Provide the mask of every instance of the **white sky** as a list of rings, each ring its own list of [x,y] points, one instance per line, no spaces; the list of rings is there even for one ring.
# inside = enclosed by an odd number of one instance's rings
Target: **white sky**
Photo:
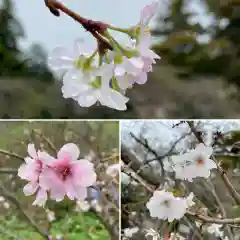
[[[74,41],[77,38],[85,37],[87,35],[77,22],[75,22],[67,16],[63,15],[59,18],[53,16],[44,5],[44,0],[13,0],[18,18],[21,22],[25,30],[26,38],[21,42],[21,46],[26,47],[33,43],[40,43],[48,52],[60,45],[70,46]],[[72,9],[86,17],[107,22],[116,26],[127,27],[136,23],[139,21],[139,14],[144,5],[152,2],[152,0],[62,0],[62,2]],[[194,0],[195,4],[188,5],[188,7],[193,9],[200,14],[199,20],[205,25],[209,23],[209,19],[203,16],[203,8],[198,4],[199,0]],[[87,38],[92,40],[89,35]],[[159,0],[164,2],[165,0]]]
[[[125,120],[121,122],[121,138],[122,142],[128,145],[129,147],[134,146],[135,142],[129,134],[131,132],[139,137],[140,133],[148,140],[150,146],[153,146],[153,148],[158,149],[166,148],[168,150],[170,146],[175,141],[184,133],[188,132],[189,128],[187,124],[183,124],[179,127],[175,128],[171,128],[174,124],[179,123],[179,120]],[[200,129],[205,132],[215,130],[217,129],[223,132],[226,132],[232,130],[240,130],[240,120],[202,120],[201,122]],[[178,144],[178,150],[186,150],[186,144],[190,139],[186,139]]]

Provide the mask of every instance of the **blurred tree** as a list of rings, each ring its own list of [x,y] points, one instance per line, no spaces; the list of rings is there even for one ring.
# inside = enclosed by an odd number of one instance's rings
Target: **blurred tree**
[[[228,82],[233,83],[240,87],[240,83],[238,79],[240,75],[240,61],[239,57],[240,53],[240,0],[224,0],[220,1],[214,0],[206,0],[201,2],[201,7],[205,8],[207,15],[211,16],[212,20],[210,26],[204,28],[198,23],[192,25],[189,19],[197,13],[186,11],[186,4],[190,4],[195,1],[173,0],[168,2],[168,9],[163,17],[158,17],[157,26],[153,31],[153,35],[157,37],[163,37],[163,41],[155,45],[154,48],[160,55],[170,63],[177,66],[185,66],[186,72],[182,75],[185,76],[200,74],[209,75],[219,75],[224,77]],[[211,40],[203,42],[200,42],[198,37],[204,34]]]
[[[54,79],[53,75],[48,67],[47,62],[47,56],[42,46],[38,44],[32,44],[29,48],[26,54],[26,58],[27,58],[25,61],[27,65],[28,69],[28,72],[30,77],[34,77],[39,79],[42,81],[46,82],[50,82],[54,80]]]
[[[167,9],[163,16],[159,16],[157,20],[157,26],[152,32],[155,37],[162,39],[161,43],[154,47],[157,52],[171,63],[176,65],[185,66],[189,66],[189,62],[190,56],[196,52],[199,48],[197,40],[197,36],[204,33],[205,31],[202,26],[198,23],[190,23],[189,19],[195,15],[195,13],[191,11],[186,9],[186,2],[183,0],[172,0],[167,3]]]
[[[21,53],[18,47],[17,41],[19,37],[23,37],[24,35],[23,29],[18,21],[15,17],[13,11],[13,5],[11,0],[3,0],[2,7],[0,10],[0,75],[4,76],[15,75],[20,71],[24,71],[24,63],[20,60],[21,56]]]

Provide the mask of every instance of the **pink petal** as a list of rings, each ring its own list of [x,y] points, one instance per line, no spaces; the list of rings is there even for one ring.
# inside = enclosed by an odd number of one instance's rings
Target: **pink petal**
[[[39,177],[39,185],[46,190],[52,189],[51,190],[55,189],[59,191],[61,191],[63,188],[63,183],[59,177],[54,171],[54,170],[50,168],[47,168],[43,170]]]
[[[73,143],[69,143],[67,144],[66,144],[59,150],[58,155],[57,154],[58,159],[62,159],[69,158],[74,161],[75,160],[77,160],[80,154],[80,151],[77,145]]]
[[[18,172],[18,176],[23,179],[30,181],[37,181],[39,175],[36,171],[38,167],[39,166],[35,163],[37,162],[30,162],[26,164],[23,164],[19,167]]]
[[[64,183],[65,185],[65,189],[66,193],[69,198],[69,199],[74,200],[74,198],[78,199],[79,200],[84,200],[87,196],[87,188],[77,185],[73,178],[71,177],[70,177],[66,179]]]
[[[44,206],[46,201],[47,201],[47,192],[43,189],[40,188],[37,193],[36,198],[32,205],[35,205]]]
[[[38,188],[38,183],[36,182],[30,182],[24,186],[23,191],[26,197],[27,196],[34,194]]]
[[[54,170],[50,168],[45,168],[47,169],[44,169],[39,178],[39,184],[41,187],[42,188],[46,190],[50,190],[51,192],[51,198],[56,200],[57,201],[61,201],[64,197],[65,193],[64,186],[63,182],[54,171]]]
[[[64,181],[66,195],[70,198],[68,199],[74,200],[74,199],[76,195],[76,191],[74,187],[73,180],[71,177],[68,177],[65,181],[65,183]]]
[[[28,152],[31,157],[35,159],[37,158],[37,152],[36,152],[34,144],[28,144]]]
[[[87,188],[81,187],[77,187],[76,190],[76,198],[79,200],[85,200],[87,196]]]
[[[38,159],[45,165],[51,165],[56,159],[50,155],[46,152],[42,151],[38,151]]]
[[[140,19],[140,24],[144,26],[147,26],[149,23],[151,19],[156,13],[158,9],[158,1],[156,1],[152,2],[153,3],[147,5],[142,9]]]
[[[82,160],[77,161],[72,164],[71,165],[71,171],[73,179],[74,184],[84,187],[88,187],[94,184],[95,184],[97,176],[94,170],[94,165],[90,162],[87,160],[82,159]]]

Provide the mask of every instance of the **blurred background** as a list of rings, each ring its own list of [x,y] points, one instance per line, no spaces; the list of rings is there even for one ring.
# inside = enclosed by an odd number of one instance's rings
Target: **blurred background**
[[[118,174],[108,170],[110,166],[119,162],[119,134],[117,122],[109,122],[105,123],[99,122],[0,122],[0,129],[1,133],[0,143],[0,240],[7,240],[86,240],[117,240],[119,236],[119,199]],[[79,159],[84,158],[93,162],[97,175],[97,184],[88,189],[88,198],[84,201],[72,201],[66,198],[61,202],[47,201],[45,208],[32,206],[35,196],[25,196],[22,188],[28,183],[17,176],[17,170],[22,163],[27,155],[27,147],[28,143],[34,143],[37,149],[43,149],[53,156],[56,156],[56,152],[66,143],[71,142],[77,144],[81,151]]]
[[[201,214],[219,218],[224,216],[224,214],[230,218],[240,217],[240,209],[228,192],[225,185],[222,180],[221,176],[217,171],[213,170],[210,177],[207,180],[203,178],[195,178],[193,182],[183,181],[176,179],[173,173],[166,171],[163,167],[165,161],[169,161],[171,156],[184,153],[189,149],[194,148],[199,143],[195,136],[191,131],[188,124],[184,122],[170,120],[134,121],[129,120],[121,122],[121,157],[123,164],[121,176],[121,184],[122,240],[153,239],[154,232],[160,234],[162,238],[167,229],[163,221],[150,217],[146,204],[152,195],[144,186],[145,184],[155,189],[174,189],[174,194],[187,197],[191,191],[197,197],[193,199],[197,204],[190,210]],[[194,125],[198,134],[202,137],[204,142],[213,146],[215,158],[220,163],[237,192],[240,192],[240,144],[240,121],[222,120],[217,121],[209,120],[204,121],[195,121]],[[239,240],[240,236],[239,224],[232,225],[228,227],[219,225],[224,233],[222,237],[215,234],[208,229],[212,224],[202,222],[195,218],[185,215],[177,224],[176,221],[173,225],[178,234],[175,239],[173,236],[171,239],[213,240],[224,240],[230,231],[231,237],[225,239]],[[144,238],[149,231],[149,238]]]
[[[63,99],[61,92],[61,83],[55,80],[46,64],[47,54],[59,45],[71,46],[76,38],[86,37],[89,42],[94,40],[78,24],[68,17],[63,15],[59,18],[53,17],[44,5],[44,1],[34,1],[0,0],[0,87],[1,97],[0,118],[111,118],[115,119],[122,118],[239,118],[239,106],[240,44],[240,4],[239,0],[160,0],[160,4],[158,14],[151,25],[154,41],[153,48],[162,58],[154,68],[147,83],[143,86],[136,86],[127,93],[130,98],[127,112],[120,112],[102,107],[81,108],[72,101]],[[136,24],[139,20],[140,11],[146,4],[151,3],[151,0],[128,1],[124,0],[117,2],[110,0],[103,0],[99,1],[91,0],[86,1],[64,0],[63,2],[70,8],[87,17],[108,22],[116,26],[127,27]],[[125,41],[124,37],[120,34],[121,41]],[[108,11],[112,9],[118,9],[118,11]],[[121,17],[124,11],[124,18]]]

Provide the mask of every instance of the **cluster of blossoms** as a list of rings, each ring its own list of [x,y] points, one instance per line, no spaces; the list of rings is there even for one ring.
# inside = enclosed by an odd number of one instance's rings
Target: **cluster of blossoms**
[[[210,158],[213,152],[213,149],[201,143],[194,149],[184,154],[176,156],[171,156],[171,162],[164,162],[164,169],[167,171],[174,171],[176,178],[183,180],[185,179],[192,182],[194,178],[200,177],[209,178],[211,169],[217,168],[216,163],[212,160]],[[161,191],[155,191],[153,195],[149,201],[146,205],[150,212],[151,217],[155,217],[160,219],[167,220],[171,222],[175,219],[181,219],[184,215],[189,207],[194,205],[192,192],[187,198],[175,197],[172,192],[168,192],[164,190]]]
[[[58,201],[62,201],[66,195],[70,199],[84,200],[87,196],[87,188],[95,184],[96,180],[96,175],[93,164],[87,160],[84,159],[78,160],[80,152],[79,148],[74,143],[67,143],[59,151],[56,158],[51,156],[46,151],[36,151],[34,145],[35,144],[28,144],[28,150],[29,156],[25,158],[25,163],[21,165],[18,171],[18,176],[23,179],[29,181],[29,182],[23,189],[25,195],[28,196],[36,193],[36,199],[32,205],[37,205],[44,206],[48,198]]]
[[[77,40],[71,50],[60,47],[56,48],[48,58],[48,63],[51,69],[63,80],[62,91],[64,98],[71,98],[76,101],[82,107],[89,107],[97,103],[118,110],[126,110],[126,104],[129,100],[125,95],[127,89],[132,88],[135,83],[140,84],[146,83],[147,79],[147,74],[152,71],[152,66],[160,57],[151,50],[151,35],[148,26],[151,19],[155,14],[159,3],[156,1],[142,9],[139,23],[135,26],[128,29],[115,28],[105,23],[106,29],[100,33],[101,39],[104,39],[104,45],[98,38],[98,46],[96,49],[88,47],[83,40]],[[130,44],[122,45],[109,34],[109,29],[122,32],[129,36]],[[97,36],[100,36],[98,31]]]

